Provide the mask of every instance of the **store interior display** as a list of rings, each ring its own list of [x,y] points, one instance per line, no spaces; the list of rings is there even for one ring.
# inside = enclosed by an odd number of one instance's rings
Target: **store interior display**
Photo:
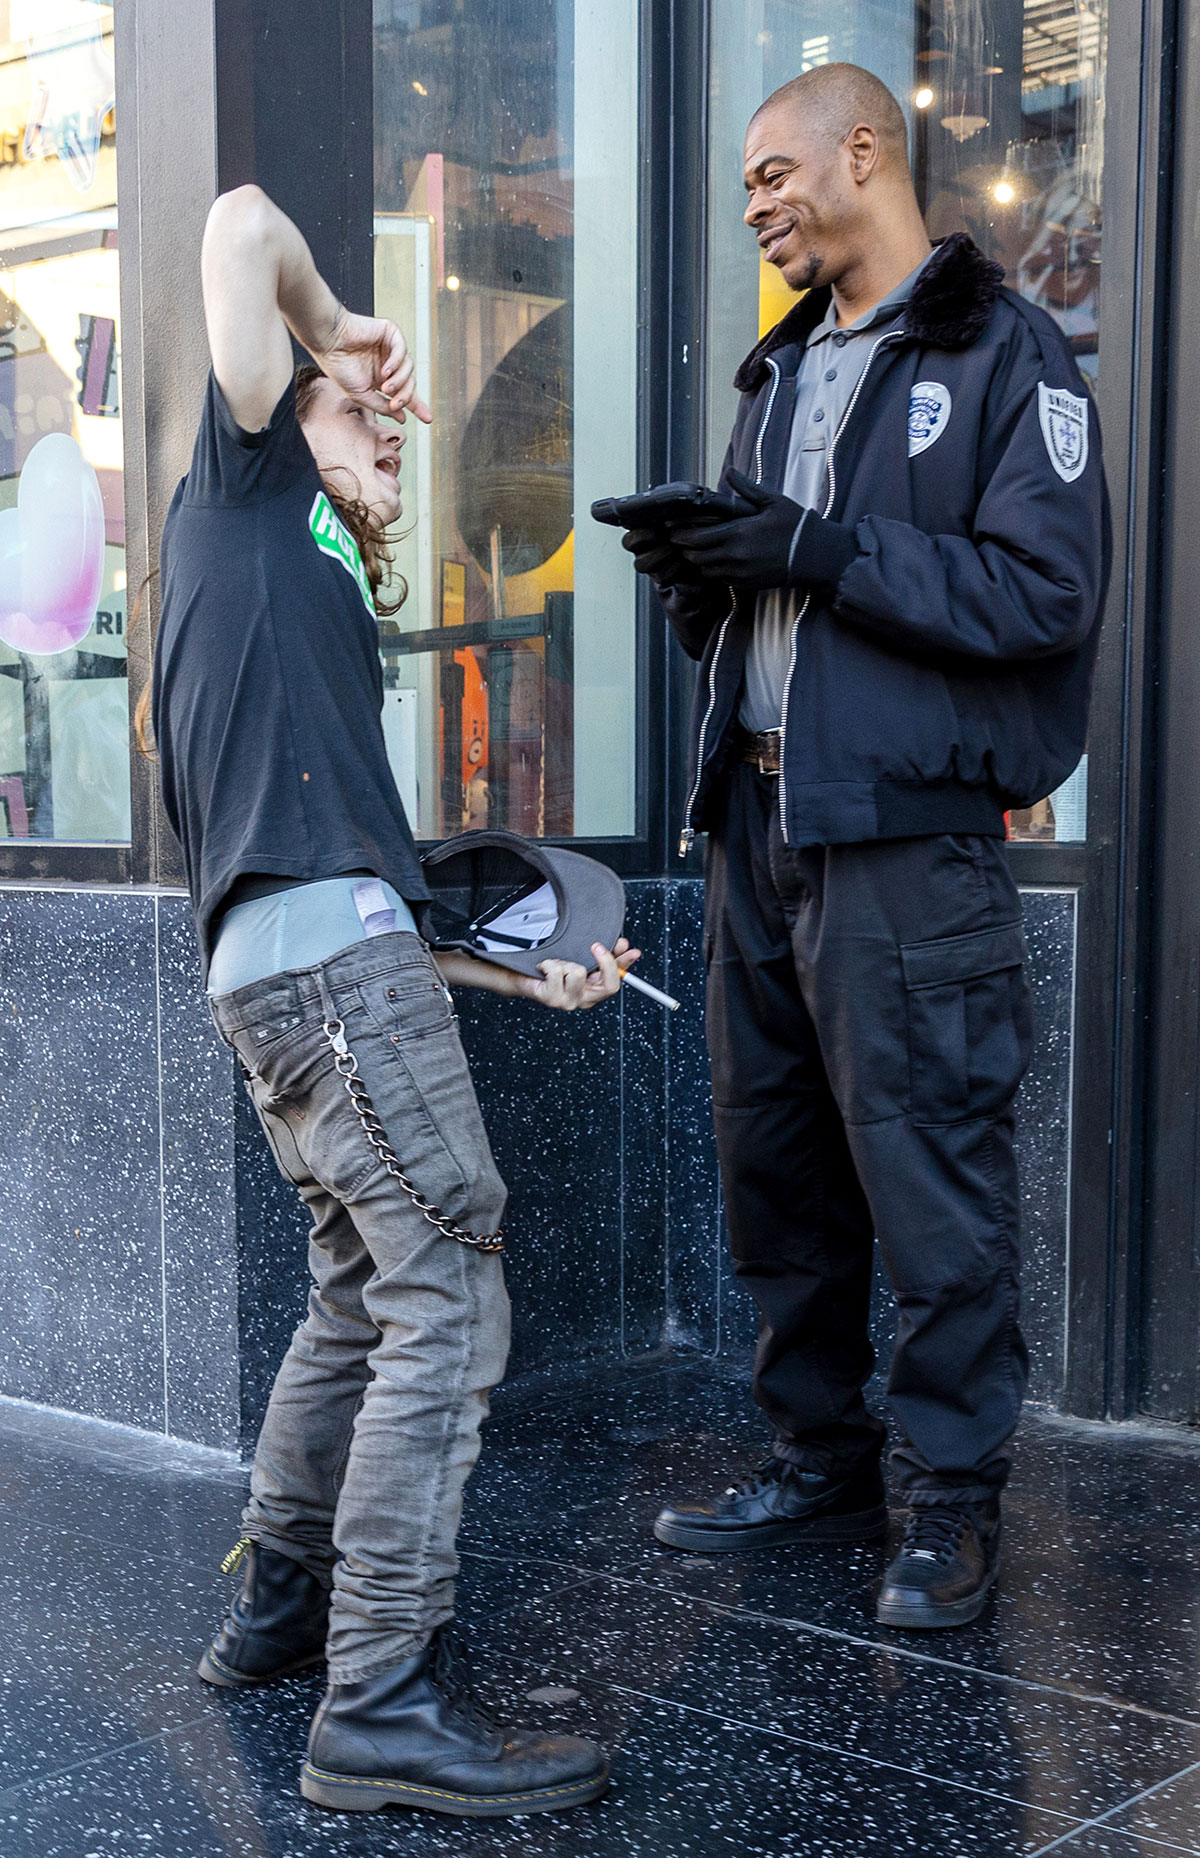
[[[90,0],[7,0],[0,40],[0,416],[0,836],[97,842],[127,842],[130,831],[126,594],[113,38],[114,7]]]
[[[620,213],[631,282],[636,276],[636,214],[589,183],[622,135],[619,117],[596,130],[581,118],[574,77],[587,13],[575,0],[468,0],[449,20],[435,7],[376,0],[376,248],[399,247],[398,233],[429,238],[429,288],[418,282],[409,318],[427,315],[435,421],[428,447],[407,449],[401,470],[407,518],[427,516],[423,543],[415,531],[397,554],[410,599],[380,633],[388,685],[413,691],[418,720],[409,773],[418,793],[418,836],[435,839],[484,824],[550,838],[589,833],[605,812],[578,789],[605,779],[593,755],[579,763],[580,733],[607,742],[602,702],[620,719],[630,769],[635,757],[634,588],[614,536],[609,549],[611,596],[589,575],[588,589],[619,616],[629,643],[624,664],[600,638],[603,615],[584,619],[592,658],[606,653],[599,679],[580,658],[576,578],[580,546],[580,443],[602,451],[605,434],[581,420],[576,344],[582,317],[612,315],[582,287]],[[377,307],[404,322],[411,272],[377,258]],[[624,426],[633,465],[635,335],[631,316],[628,378],[609,383],[610,412]],[[636,96],[636,9],[621,0],[609,12],[631,21],[628,90]],[[584,367],[601,367],[589,344]]]

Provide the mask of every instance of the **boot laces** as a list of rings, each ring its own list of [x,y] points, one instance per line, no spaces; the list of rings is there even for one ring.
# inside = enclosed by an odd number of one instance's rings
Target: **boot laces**
[[[772,1455],[766,1458],[747,1475],[734,1485],[729,1486],[725,1494],[730,1498],[758,1496],[766,1489],[779,1482],[783,1471],[783,1463]]]
[[[435,1636],[432,1680],[437,1689],[457,1715],[483,1729],[495,1729],[496,1723],[474,1693],[468,1657],[461,1639],[450,1630],[443,1628]]]
[[[959,1545],[965,1530],[970,1526],[971,1518],[965,1508],[948,1506],[918,1506],[912,1510],[906,1530],[902,1550],[903,1556],[935,1561],[943,1565],[951,1560]]]

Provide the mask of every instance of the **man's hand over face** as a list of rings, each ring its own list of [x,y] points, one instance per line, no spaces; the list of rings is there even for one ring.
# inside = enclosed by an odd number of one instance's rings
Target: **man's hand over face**
[[[432,421],[431,409],[417,396],[414,364],[403,333],[388,319],[361,316],[342,310],[329,348],[315,357],[322,370],[357,403],[378,414],[404,422],[408,410],[425,423]]]
[[[540,964],[542,978],[521,977],[521,990],[529,997],[546,1006],[571,1011],[587,1008],[615,995],[619,991],[621,974],[639,959],[641,950],[631,949],[626,938],[620,938],[610,952],[599,943],[592,945],[592,953],[599,966],[590,974],[582,965],[553,959]]]

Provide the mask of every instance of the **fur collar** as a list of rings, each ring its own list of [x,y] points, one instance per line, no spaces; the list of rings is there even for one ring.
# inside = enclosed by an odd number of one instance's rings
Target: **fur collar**
[[[924,346],[952,350],[968,348],[982,335],[989,323],[1004,274],[1002,266],[984,255],[966,233],[956,233],[938,242],[914,289],[905,312],[904,329],[908,338]],[[790,343],[802,341],[825,314],[832,295],[828,286],[810,292],[763,338],[738,369],[734,383],[741,392],[758,389],[767,375],[766,356]]]

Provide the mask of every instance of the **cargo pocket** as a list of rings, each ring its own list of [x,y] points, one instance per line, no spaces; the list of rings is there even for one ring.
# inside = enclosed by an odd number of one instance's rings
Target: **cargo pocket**
[[[999,927],[900,947],[908,1009],[910,1113],[918,1124],[941,1124],[998,1114],[1010,1102],[1029,1061],[1033,1033],[1031,996],[1024,969],[1025,944],[1020,922],[1013,922]]]

